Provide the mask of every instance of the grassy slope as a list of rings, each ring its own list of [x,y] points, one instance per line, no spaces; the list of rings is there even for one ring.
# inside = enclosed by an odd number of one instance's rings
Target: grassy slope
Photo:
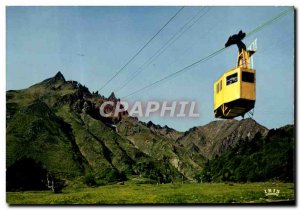
[[[141,161],[148,158],[151,159],[150,157],[136,149],[132,143],[126,139],[123,138],[117,134],[110,128],[106,126],[100,121],[94,119],[88,115],[84,114],[76,114],[71,111],[68,106],[64,106],[57,114],[63,118],[67,122],[72,126],[73,131],[75,135],[76,142],[81,152],[86,159],[95,171],[100,173],[105,171],[110,168],[115,168],[119,171],[131,171],[133,166],[136,161]]]
[[[162,185],[138,184],[131,182],[125,182],[125,185],[121,185],[117,184],[104,186],[97,188],[65,189],[62,194],[54,194],[50,192],[11,192],[7,193],[7,200],[8,204],[156,204],[205,203],[260,203],[280,201],[289,201],[294,200],[294,185],[291,183],[272,183],[268,182],[264,183],[250,183],[240,184],[236,183],[232,184],[219,183],[207,184],[209,183],[197,184],[168,184]],[[280,190],[279,196],[272,196],[266,197],[264,191],[266,189],[275,189]]]
[[[45,103],[41,102],[34,102],[34,103],[20,110],[9,123],[7,129],[7,146],[6,148],[7,166],[9,166],[19,159],[25,157],[34,159],[43,164],[51,172],[55,174],[59,173],[65,176],[69,176],[73,177],[82,174],[82,167],[78,158],[80,158],[73,145],[69,135],[67,125],[53,113]]]

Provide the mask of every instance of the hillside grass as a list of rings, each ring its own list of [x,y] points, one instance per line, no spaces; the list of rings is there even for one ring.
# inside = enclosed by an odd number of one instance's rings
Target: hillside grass
[[[11,205],[26,204],[104,204],[189,204],[214,203],[262,203],[286,201],[294,201],[294,183],[288,183],[277,182],[247,183],[189,183],[179,184],[181,183],[156,185],[150,184],[138,184],[137,182],[127,181],[122,185],[118,183],[117,184],[102,186],[95,188],[70,188],[65,188],[61,194],[55,194],[49,191],[12,192],[7,192],[7,203]],[[273,189],[280,190],[279,196],[265,196],[264,189]]]

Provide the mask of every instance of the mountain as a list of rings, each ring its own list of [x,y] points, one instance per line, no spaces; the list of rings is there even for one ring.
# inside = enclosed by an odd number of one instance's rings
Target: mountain
[[[195,127],[184,133],[183,136],[176,140],[186,148],[192,153],[200,153],[206,158],[210,159],[216,155],[220,155],[230,147],[234,146],[240,140],[252,140],[257,133],[259,133],[263,136],[267,135],[268,129],[258,123],[252,119],[248,118],[240,121],[236,120],[219,120],[211,122],[204,126]]]
[[[119,101],[113,92],[107,99],[96,92],[91,93],[87,87],[75,81],[67,81],[60,71],[54,76],[23,90],[10,90],[6,92],[6,150],[7,190],[34,189],[39,189],[51,180],[55,183],[63,183],[62,185],[78,180],[88,185],[97,185],[117,181],[129,179],[136,176],[155,183],[170,182],[177,179],[195,180],[195,176],[202,172],[206,162],[225,153],[235,147],[240,141],[251,142],[259,134],[264,137],[269,133],[268,129],[260,125],[251,119],[239,120],[218,120],[203,126],[195,127],[185,132],[179,132],[167,126],[156,125],[152,122],[144,123],[124,112],[117,116],[109,115],[105,117],[99,115],[99,107],[106,101]],[[115,105],[104,110],[105,114],[116,109]],[[34,171],[35,177],[27,170]]]
[[[295,142],[294,141],[294,125],[288,125],[281,128],[270,130],[267,135],[263,137],[259,134],[256,135],[252,141],[240,141],[236,143],[236,145],[219,156],[216,156],[205,164],[204,168],[200,174],[196,177],[201,181],[236,181],[243,182],[250,181],[254,182],[259,181],[266,181],[271,179],[276,180],[281,180],[291,182],[295,182],[294,175],[295,172],[294,167],[294,160],[295,156],[294,149]]]

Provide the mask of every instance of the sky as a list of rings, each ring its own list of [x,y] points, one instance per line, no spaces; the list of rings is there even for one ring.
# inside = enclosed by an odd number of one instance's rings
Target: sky
[[[181,7],[30,7],[6,7],[6,90],[12,90],[22,89],[53,76],[60,70],[67,80],[75,80],[88,87],[90,91],[98,90],[147,43]],[[199,19],[168,48],[125,87],[116,93],[116,97],[123,97],[144,86],[160,79],[167,75],[179,70],[223,47],[229,36],[241,30],[247,33],[278,14],[288,7],[188,7],[184,8],[116,78],[98,93],[108,96],[119,87],[142,65],[193,17],[198,14]],[[257,71],[256,80],[256,102],[253,118],[259,123],[269,128],[277,128],[294,122],[294,15],[292,10],[286,15],[244,40],[247,46],[257,37],[258,50],[254,56],[254,67]],[[163,125],[167,125],[181,131],[185,131],[194,126],[203,125],[215,120],[213,110],[213,84],[223,73],[236,66],[237,47],[233,46],[214,57],[195,66],[188,71],[143,92],[132,96],[128,99],[133,102],[137,100],[147,101],[152,100],[168,101],[185,100],[196,101],[200,118],[172,118],[155,116],[141,119]]]

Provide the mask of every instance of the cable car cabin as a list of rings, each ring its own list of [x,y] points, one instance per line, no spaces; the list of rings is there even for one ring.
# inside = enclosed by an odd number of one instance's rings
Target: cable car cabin
[[[244,117],[245,113],[249,111],[254,108],[256,97],[256,83],[255,70],[250,67],[250,58],[256,51],[246,50],[243,49],[239,54],[238,57],[237,67],[223,74],[214,84],[214,113],[216,118],[231,119],[240,116]]]

